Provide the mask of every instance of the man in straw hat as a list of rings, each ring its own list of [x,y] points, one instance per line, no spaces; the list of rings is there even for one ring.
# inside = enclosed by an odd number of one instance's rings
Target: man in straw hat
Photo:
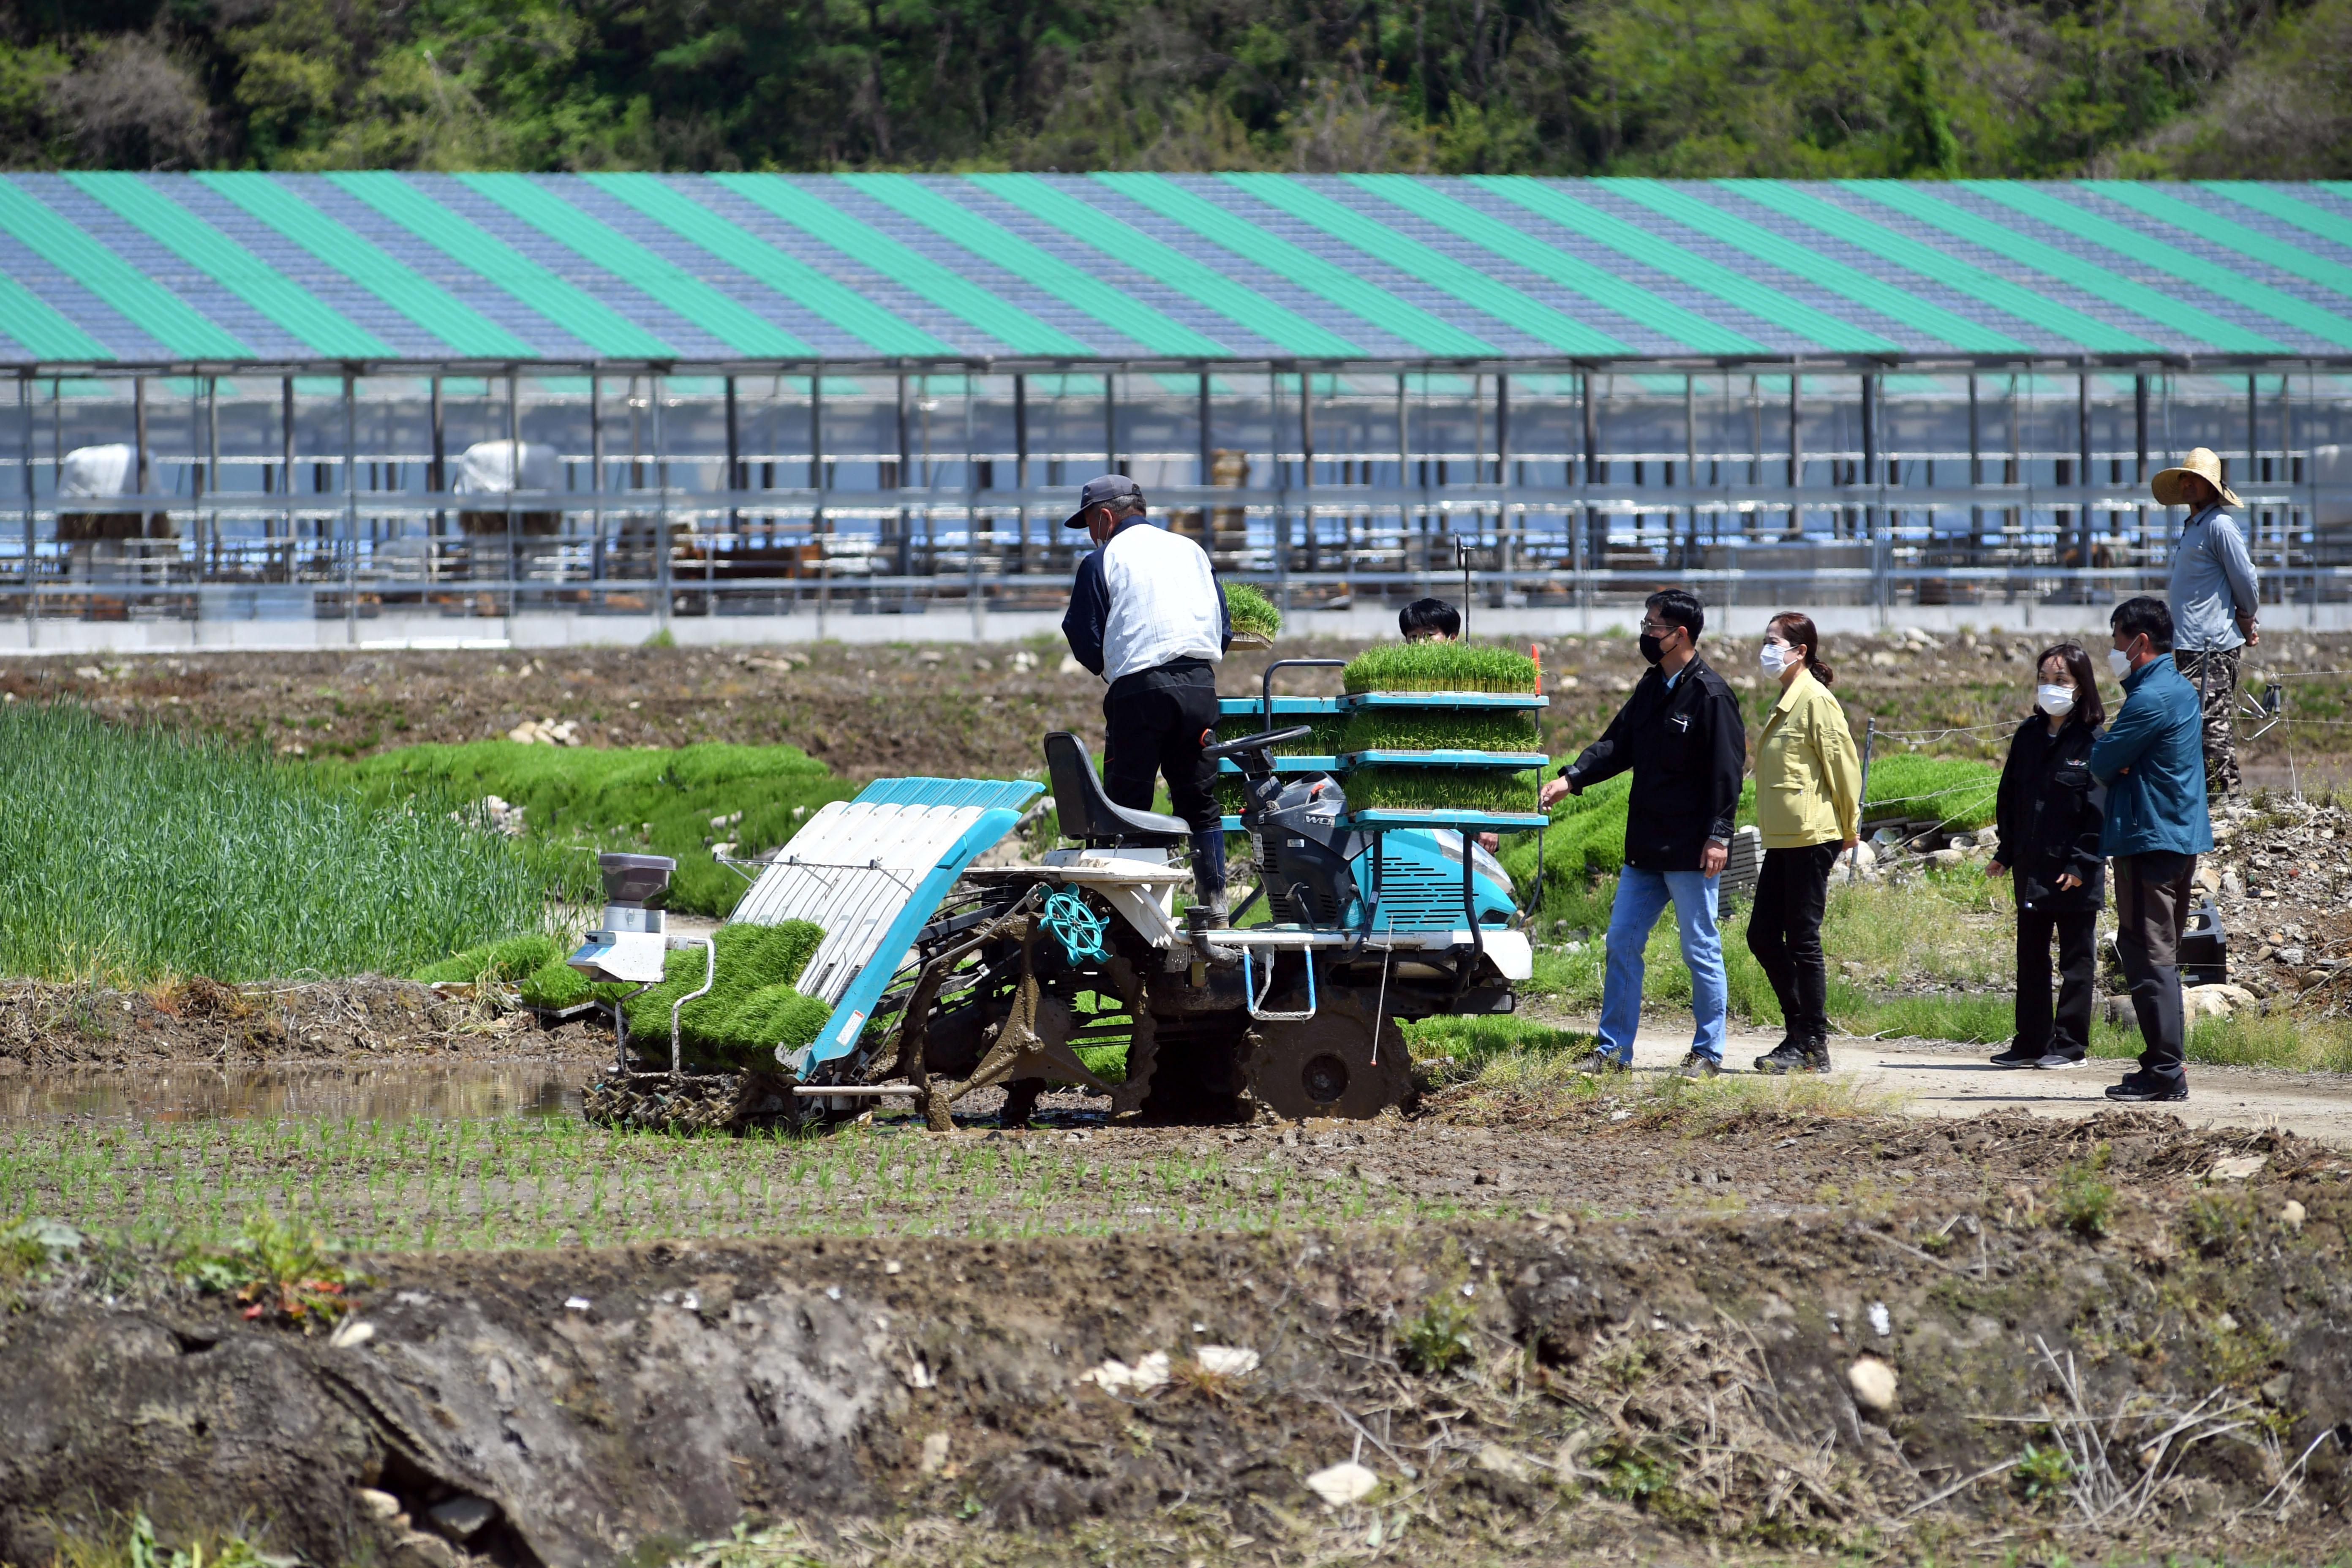
[[[2202,717],[2202,744],[2208,794],[2232,795],[2242,787],[2232,734],[2242,647],[2257,644],[2258,582],[2242,530],[2224,510],[2243,504],[2223,481],[2220,460],[2210,448],[2193,449],[2180,465],[2159,471],[2151,482],[2154,498],[2164,506],[2186,506],[2190,512],[2175,550],[2168,600],[2174,625],[2174,658],[2183,675],[2198,689]]]

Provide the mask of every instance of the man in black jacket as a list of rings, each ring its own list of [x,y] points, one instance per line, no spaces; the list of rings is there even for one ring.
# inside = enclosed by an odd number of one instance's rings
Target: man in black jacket
[[[1669,899],[1675,908],[1683,955],[1691,973],[1696,1029],[1689,1052],[1677,1070],[1686,1077],[1708,1077],[1719,1070],[1727,1015],[1727,980],[1717,922],[1717,880],[1727,857],[1746,763],[1745,734],[1738,700],[1727,684],[1696,652],[1705,621],[1702,605],[1687,592],[1671,588],[1649,597],[1639,645],[1651,668],[1602,735],[1542,790],[1544,805],[1631,769],[1624,866],[1617,888],[1609,934],[1599,1044],[1584,1065],[1591,1072],[1622,1071],[1629,1065],[1640,1015],[1647,938]]]

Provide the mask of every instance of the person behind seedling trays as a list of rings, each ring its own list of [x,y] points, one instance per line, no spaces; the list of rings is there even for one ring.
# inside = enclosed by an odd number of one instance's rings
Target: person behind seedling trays
[[[1405,641],[1412,643],[1459,641],[1462,621],[1459,610],[1445,601],[1433,597],[1424,597],[1410,604],[1399,611],[1400,630]],[[1477,835],[1477,844],[1491,855],[1499,848],[1499,836],[1492,831]]]

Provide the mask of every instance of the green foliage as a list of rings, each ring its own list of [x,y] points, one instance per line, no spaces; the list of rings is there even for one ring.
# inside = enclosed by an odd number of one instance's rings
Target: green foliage
[[[1595,876],[1612,874],[1622,868],[1630,775],[1622,774],[1559,801],[1552,809],[1541,848],[1547,882],[1543,917],[1566,918],[1569,910],[1554,906],[1578,898],[1577,889]],[[1875,815],[1925,817],[1940,815],[1953,827],[1974,827],[1990,821],[2000,770],[1994,764],[1961,759],[1901,755],[1874,762],[1865,793],[1864,821]],[[1515,880],[1524,887],[1535,874],[1538,844],[1534,834],[1518,834],[1507,842],[1501,860]],[[1754,822],[1753,780],[1744,786],[1737,818],[1742,825]]]
[[[2063,1165],[2052,1186],[2049,1215],[2053,1225],[2093,1240],[2108,1233],[2115,1194],[2113,1186],[2102,1177],[2110,1159],[2109,1146],[2102,1142],[2085,1160]]]
[[[2053,1505],[2063,1500],[2073,1486],[2074,1472],[2073,1463],[2063,1449],[2058,1446],[2042,1447],[2027,1444],[2012,1471],[2017,1489],[2029,1503]]]
[[[1475,1313],[1468,1303],[1449,1294],[1432,1299],[1419,1314],[1402,1325],[1399,1337],[1397,1358],[1408,1369],[1431,1376],[1441,1375],[1472,1358],[1475,1348],[1471,1333]]]
[[[2074,175],[2094,163],[2261,178],[2343,174],[2347,161],[2338,74],[2352,5],[2136,6],[1948,0],[1597,0],[1565,7],[1528,0],[1332,15],[1302,0],[1245,9],[1199,0],[1036,8],[997,0],[950,0],[920,6],[449,0],[358,10],[317,0],[94,13],[52,3],[17,11],[0,40],[0,126],[11,164],[568,169],[1100,168],[1830,176]]]
[[[701,1064],[773,1068],[777,1047],[793,1050],[814,1039],[832,1012],[830,1005],[793,988],[824,936],[822,929],[807,921],[791,921],[775,925],[728,925],[715,933],[716,966],[711,992],[684,1005],[679,1016],[679,1039],[689,1059]],[[625,1004],[632,1041],[645,1054],[667,1058],[672,1006],[704,983],[707,960],[700,948],[675,950],[667,955],[664,980]]]
[[[58,1531],[52,1568],[289,1568],[297,1559],[266,1554],[251,1541],[234,1533],[207,1542],[200,1537],[181,1546],[167,1546],[158,1539],[154,1526],[143,1510],[134,1510],[128,1520],[118,1522],[119,1536],[96,1541],[70,1528]]]
[[[625,850],[668,855],[679,862],[666,905],[672,910],[724,917],[749,884],[713,858],[713,846],[731,842],[740,859],[782,844],[822,805],[855,795],[856,787],[794,747],[704,743],[670,750],[570,748],[495,741],[401,748],[352,763],[320,762],[316,768],[357,780],[373,796],[390,801],[424,788],[469,800],[493,795],[521,807],[530,841],[587,851]],[[593,863],[581,854],[574,873],[593,885]]]
[[[226,982],[379,972],[400,973],[457,950],[537,927],[549,893],[585,898],[594,884],[589,869],[482,830],[434,781],[422,779],[398,801],[367,797],[306,766],[170,731],[120,729],[77,707],[10,705],[0,713],[0,973],[136,980],[199,973]]]
[[[1533,710],[1399,709],[1383,707],[1359,709],[1346,717],[1336,749],[1343,753],[1379,749],[1423,751],[1454,750],[1533,752],[1541,750],[1538,714]]]
[[[1253,584],[1225,580],[1223,584],[1225,605],[1234,629],[1236,633],[1253,633],[1271,639],[1279,634],[1282,617],[1278,607]]]
[[[1535,660],[1528,654],[1489,645],[1433,641],[1376,645],[1349,662],[1342,672],[1343,689],[1349,692],[1383,691],[1534,692],[1537,674]]]
[[[550,935],[529,935],[482,944],[418,970],[412,977],[422,983],[518,982],[551,961],[560,963],[566,954],[562,943]]]
[[[244,1316],[250,1321],[281,1321],[309,1331],[320,1324],[331,1326],[350,1310],[349,1290],[362,1279],[336,1259],[320,1234],[257,1211],[248,1217],[239,1237],[224,1251],[194,1255],[183,1264],[184,1273],[203,1290],[232,1294],[245,1305]]]
[[[1391,809],[1451,809],[1533,813],[1537,808],[1538,776],[1533,773],[1488,768],[1456,768],[1417,766],[1378,766],[1353,770],[1343,782],[1350,810]]]

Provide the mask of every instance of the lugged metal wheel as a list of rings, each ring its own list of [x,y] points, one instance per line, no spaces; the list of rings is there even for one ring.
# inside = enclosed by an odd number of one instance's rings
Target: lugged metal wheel
[[[1306,1021],[1255,1024],[1250,1032],[1244,1069],[1249,1095],[1260,1106],[1289,1120],[1318,1117],[1364,1121],[1406,1100],[1412,1090],[1409,1050],[1393,1019],[1381,1019],[1376,1036],[1370,1007],[1359,996],[1326,991],[1316,1016]]]

